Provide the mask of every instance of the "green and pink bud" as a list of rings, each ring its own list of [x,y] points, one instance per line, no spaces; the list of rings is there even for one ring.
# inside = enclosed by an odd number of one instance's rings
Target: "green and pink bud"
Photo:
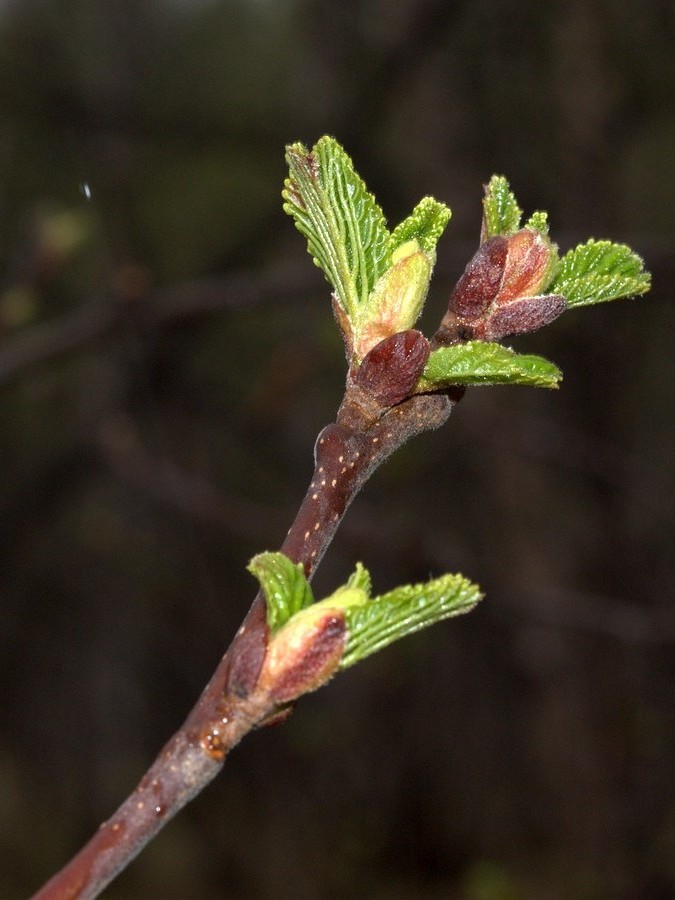
[[[350,325],[351,334],[347,343],[351,345],[352,356],[357,363],[364,359],[368,352],[383,340],[397,333],[411,329],[420,315],[426,296],[432,271],[432,262],[428,254],[420,249],[416,240],[410,240],[394,251],[390,268],[379,278],[372,290],[368,299]],[[345,331],[343,321],[341,325]]]
[[[343,588],[325,600],[310,606],[297,613],[271,637],[256,689],[266,691],[280,706],[324,685],[338,670],[345,648],[347,633],[345,610],[348,606],[366,603],[367,597],[364,591],[356,588]]]
[[[493,341],[511,335],[534,331],[553,321],[567,307],[563,297],[543,293],[553,277],[557,263],[557,250],[547,236],[535,229],[525,228],[509,236],[497,235],[486,240],[472,258],[451,294],[448,310],[441,327],[441,338],[446,341],[475,339]]]

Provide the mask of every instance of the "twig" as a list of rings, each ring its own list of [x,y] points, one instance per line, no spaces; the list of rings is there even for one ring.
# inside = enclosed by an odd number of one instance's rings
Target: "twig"
[[[334,288],[333,309],[343,335],[349,365],[345,393],[335,421],[320,432],[315,447],[315,467],[311,483],[280,551],[311,578],[352,500],[378,466],[412,436],[443,425],[464,391],[455,385],[494,382],[556,386],[561,374],[553,364],[536,356],[521,356],[495,343],[506,336],[531,332],[554,320],[568,306],[644,292],[650,287],[640,259],[625,246],[593,241],[574,250],[558,271],[556,251],[547,235],[546,214],[535,213],[525,228],[520,227],[522,213],[504,178],[494,175],[486,189],[480,245],[451,293],[446,313],[430,341],[412,327],[419,315],[431,275],[436,243],[451,214],[445,205],[426,197],[392,234],[383,225],[381,212],[353,171],[349,158],[333,138],[323,137],[311,152],[299,143],[286,148],[290,175],[283,192],[285,205]],[[350,582],[336,606],[320,603],[291,615],[279,630],[269,628],[285,602],[282,590],[258,594],[233,641],[181,729],[172,737],[132,794],[80,852],[34,896],[40,900],[95,897],[168,821],[217,774],[229,752],[248,731],[283,716],[296,698],[322,684],[337,669],[347,642],[345,609],[363,589]],[[375,278],[379,263],[375,248],[393,243],[388,268]],[[605,276],[605,294],[596,298],[597,275]],[[353,578],[363,580],[368,574],[358,568]]]
[[[256,686],[268,640],[264,597],[259,593],[218,668],[180,730],[171,738],[130,796],[81,851],[35,895],[35,900],[61,900],[96,897],[172,817],[218,774],[229,751],[252,729],[265,724],[284,712],[266,690]],[[413,396],[379,416],[370,417],[358,401],[358,389],[349,383],[336,423],[323,428],[316,443],[314,474],[304,500],[281,548],[292,560],[302,563],[309,578],[314,572],[350,504],[367,479],[388,456],[415,434],[438,427],[445,422],[462,393]]]

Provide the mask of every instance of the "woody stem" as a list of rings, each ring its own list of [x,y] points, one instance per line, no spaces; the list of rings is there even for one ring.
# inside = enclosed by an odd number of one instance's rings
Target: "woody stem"
[[[275,713],[275,703],[256,686],[265,654],[268,634],[264,596],[259,592],[225,655],[182,727],[169,740],[134,791],[70,862],[34,895],[34,900],[65,900],[96,897],[185,804],[195,797],[221,770],[227,754],[243,736]],[[335,424],[327,426],[319,435],[315,450],[314,476],[281,549],[289,558],[304,565],[306,576],[311,577],[350,504],[371,474],[392,452],[417,433],[442,425],[462,395],[417,395],[384,412],[374,420],[365,421],[359,409],[351,400],[349,385]]]

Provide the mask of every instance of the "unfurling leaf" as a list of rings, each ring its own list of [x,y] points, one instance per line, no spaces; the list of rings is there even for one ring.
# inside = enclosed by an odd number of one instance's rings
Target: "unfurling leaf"
[[[519,229],[522,212],[516,201],[514,194],[510,190],[507,179],[503,176],[493,175],[485,189],[485,195],[483,201],[483,219],[481,233],[481,243],[488,239],[497,235],[507,236],[514,233]]]
[[[470,611],[482,597],[480,589],[460,575],[445,575],[422,584],[401,586],[381,596],[370,598],[371,581],[368,571],[359,563],[347,582],[328,597],[318,602],[306,605],[312,594],[302,569],[281,553],[263,553],[252,560],[248,568],[260,579],[267,598],[280,612],[271,633],[257,685],[258,689],[269,693],[278,705],[283,705],[325,684],[336,671],[346,668],[397,640],[447,618]]]
[[[359,562],[357,562],[355,570],[348,580],[346,588],[360,590],[365,594],[366,598],[370,598],[371,588],[371,577],[369,571]]]
[[[644,270],[643,260],[626,245],[613,243],[609,241],[592,239],[569,251],[562,257],[555,277],[549,288],[553,292],[564,296],[569,307],[588,305],[620,298],[644,294],[650,289],[651,275]]]
[[[548,215],[545,211],[535,211],[530,217],[524,226],[527,229],[537,231],[544,235],[548,235],[549,230]]]
[[[482,597],[480,589],[460,575],[445,575],[426,583],[402,586],[362,604],[349,607],[345,611],[347,634],[345,649],[340,665],[341,669],[347,668],[401,638],[414,633],[437,622],[472,610]]]
[[[307,239],[310,253],[333,287],[339,303],[348,317],[352,316],[360,303],[366,300],[377,280],[390,264],[389,234],[382,211],[354,169],[351,159],[332,137],[322,137],[311,151],[299,142],[287,147],[286,157],[289,167],[289,175],[282,193],[285,211],[293,217],[297,228]]]
[[[272,632],[278,630],[290,618],[302,609],[307,607],[315,601],[311,588],[305,576],[302,563],[295,564],[283,554],[278,552],[264,552],[253,557],[248,566],[248,570],[257,578],[261,585],[265,597],[267,613],[267,624]]]
[[[416,241],[420,249],[434,259],[436,246],[451,217],[451,210],[444,204],[431,197],[424,197],[413,210],[411,214],[396,227],[390,236],[390,247],[393,252],[404,243],[412,240]]]
[[[539,356],[519,354],[499,344],[479,341],[469,342],[440,348],[432,352],[417,388],[418,393],[456,385],[519,384],[537,387],[556,388],[563,375],[554,364]]]

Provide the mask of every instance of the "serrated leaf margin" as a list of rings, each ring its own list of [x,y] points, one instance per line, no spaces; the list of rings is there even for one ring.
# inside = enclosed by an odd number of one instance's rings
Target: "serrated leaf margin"
[[[641,257],[626,245],[605,240],[597,240],[592,238],[567,252],[560,260],[555,277],[547,290],[564,296],[569,307],[588,305],[646,293],[651,287],[651,276],[644,268],[644,263]]]
[[[439,348],[432,352],[416,389],[418,393],[431,391],[454,385],[517,384],[554,389],[562,378],[562,374],[556,365],[540,356],[518,353],[498,343],[478,341],[470,341],[465,343]]]
[[[364,604],[346,609],[347,639],[344,653],[340,663],[340,670],[349,667],[397,640],[445,619],[471,611],[482,598],[480,588],[461,575],[445,575],[426,583],[401,586]]]

